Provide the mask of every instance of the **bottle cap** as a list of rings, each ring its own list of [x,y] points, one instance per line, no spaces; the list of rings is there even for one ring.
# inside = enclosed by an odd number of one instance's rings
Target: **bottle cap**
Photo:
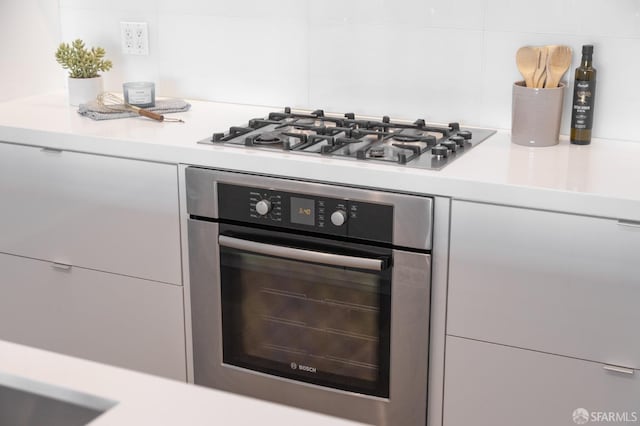
[[[583,45],[582,48],[582,54],[592,55],[591,54],[593,53],[593,45]]]

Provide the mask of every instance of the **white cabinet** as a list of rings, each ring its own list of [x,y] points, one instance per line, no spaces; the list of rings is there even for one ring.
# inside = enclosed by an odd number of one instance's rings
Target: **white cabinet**
[[[182,380],[186,379],[185,328],[181,262],[177,166],[134,160],[0,143],[0,338],[85,358]]]
[[[8,253],[158,281],[181,284],[181,277],[177,174],[177,166],[125,159],[0,143],[0,252]]]
[[[640,290],[640,225],[616,220],[461,201],[452,202],[445,369],[444,426],[488,424],[495,426],[574,425],[573,411],[582,408],[599,421],[610,414],[633,421],[640,421],[640,378],[640,341],[637,330],[640,318],[637,300]]]
[[[452,207],[447,334],[634,368],[640,368],[640,341],[637,329],[640,319],[638,300],[640,293],[640,227],[615,220],[458,201],[454,201]]]
[[[590,420],[607,418],[611,420],[610,413],[617,417],[617,421],[601,422],[608,424],[622,424],[625,418],[635,424],[640,420],[640,382],[639,371],[618,372],[606,369],[602,364],[449,336],[446,345],[447,351],[443,426],[491,425],[496,426],[533,426],[550,425],[557,426],[581,424],[573,421],[573,412],[580,408],[587,410]]]
[[[68,268],[51,263],[0,253],[0,338],[36,347],[181,380],[186,377],[182,287],[75,267]]]

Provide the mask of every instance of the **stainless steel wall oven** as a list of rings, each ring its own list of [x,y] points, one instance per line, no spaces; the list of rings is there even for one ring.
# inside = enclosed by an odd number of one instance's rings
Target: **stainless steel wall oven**
[[[190,167],[186,171],[191,302],[195,383],[378,425],[424,425],[426,421],[432,222],[433,202],[432,198]]]

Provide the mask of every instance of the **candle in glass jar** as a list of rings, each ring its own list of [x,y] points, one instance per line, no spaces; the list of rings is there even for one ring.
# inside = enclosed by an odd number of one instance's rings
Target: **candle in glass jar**
[[[143,108],[155,107],[155,86],[153,82],[129,82],[123,84],[123,91],[125,103]]]

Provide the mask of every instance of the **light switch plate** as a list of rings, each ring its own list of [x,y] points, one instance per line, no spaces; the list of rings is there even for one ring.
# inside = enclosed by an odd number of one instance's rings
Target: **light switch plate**
[[[121,34],[122,52],[123,54],[144,55],[149,55],[149,46],[148,27],[146,22],[120,22]]]

